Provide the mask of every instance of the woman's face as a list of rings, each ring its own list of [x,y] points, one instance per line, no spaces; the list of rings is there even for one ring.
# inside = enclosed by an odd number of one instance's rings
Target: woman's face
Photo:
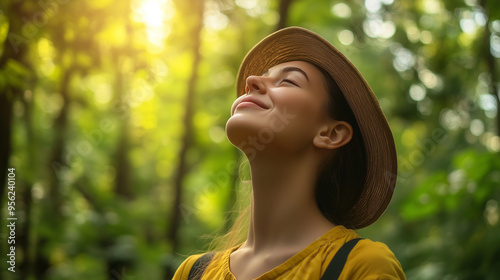
[[[328,96],[324,76],[316,67],[309,63],[301,61],[293,61],[276,65],[267,70],[260,76],[249,76],[246,81],[246,93],[236,99],[231,108],[231,115],[226,126],[226,132],[229,140],[249,156],[250,153],[257,153],[264,150],[285,149],[290,152],[299,151],[312,145],[312,139],[328,118],[327,112]]]

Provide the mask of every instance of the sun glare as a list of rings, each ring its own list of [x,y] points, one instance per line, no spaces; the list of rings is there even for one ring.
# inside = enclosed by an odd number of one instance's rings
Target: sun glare
[[[146,26],[146,33],[152,52],[158,52],[163,50],[165,38],[171,33],[171,26],[170,22],[174,14],[174,7],[171,0],[137,0],[132,3],[132,8],[134,12],[133,19],[138,22],[143,22]]]

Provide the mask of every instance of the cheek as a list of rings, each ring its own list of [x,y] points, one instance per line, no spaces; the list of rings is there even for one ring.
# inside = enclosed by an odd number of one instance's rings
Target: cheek
[[[323,107],[322,107],[320,102],[311,95],[301,93],[296,94],[280,95],[276,95],[274,102],[277,108],[281,112],[286,112],[290,114],[296,115],[296,122],[299,122],[310,125],[317,122],[322,114]]]
[[[277,97],[275,105],[276,105],[274,115],[277,119],[284,120],[285,125],[276,139],[283,139],[291,149],[298,149],[302,147],[307,147],[311,145],[312,141],[320,127],[322,123],[322,111],[323,107],[318,100],[312,99],[311,96],[297,95],[290,95],[285,98]]]

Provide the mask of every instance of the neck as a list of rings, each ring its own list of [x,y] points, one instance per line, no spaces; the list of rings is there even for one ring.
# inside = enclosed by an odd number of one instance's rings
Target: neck
[[[243,246],[250,248],[255,252],[273,250],[280,248],[289,248],[292,243],[294,248],[302,249],[335,226],[323,216],[317,206],[315,198],[315,188],[318,166],[317,161],[312,157],[312,153],[305,153],[308,155],[296,157],[272,156],[265,158],[259,156],[253,159],[250,163],[253,189],[251,218],[248,238]]]

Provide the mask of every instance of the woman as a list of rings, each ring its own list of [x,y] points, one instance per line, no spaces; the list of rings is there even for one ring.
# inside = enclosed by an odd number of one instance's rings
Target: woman
[[[244,152],[250,163],[252,190],[250,225],[246,241],[236,247],[210,255],[190,256],[178,269],[173,279],[188,279],[189,273],[198,279],[338,279],[405,279],[402,267],[386,244],[365,239],[360,240],[354,230],[368,226],[377,220],[386,208],[394,191],[397,168],[395,147],[391,131],[375,97],[365,80],[353,65],[327,41],[311,31],[297,27],[291,27],[276,32],[263,39],[247,54],[240,67],[237,82],[238,97],[232,107],[225,131],[230,142]]]

